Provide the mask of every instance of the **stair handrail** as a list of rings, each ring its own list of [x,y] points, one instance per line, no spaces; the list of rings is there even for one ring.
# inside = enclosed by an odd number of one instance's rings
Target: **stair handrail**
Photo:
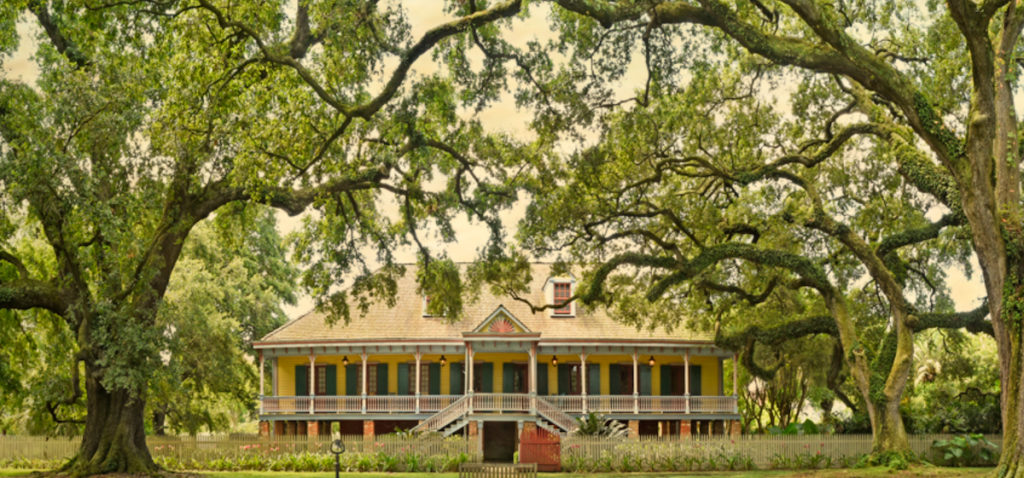
[[[444,426],[454,421],[460,417],[468,413],[471,395],[465,395],[411,429],[410,431],[416,432],[425,431],[438,431]]]
[[[579,427],[575,419],[542,397],[538,396],[536,401],[537,405],[537,412],[543,417],[557,426],[570,433],[576,431]]]

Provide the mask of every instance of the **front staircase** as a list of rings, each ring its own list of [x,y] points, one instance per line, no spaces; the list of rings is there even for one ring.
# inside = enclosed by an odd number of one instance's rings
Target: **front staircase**
[[[410,430],[414,432],[438,432],[456,420],[466,421],[464,419],[471,409],[473,395],[465,395],[429,418]],[[448,432],[445,436],[449,435],[462,426],[452,429],[444,429]]]
[[[500,412],[521,412],[524,407],[522,397],[517,395],[502,396],[495,394],[489,395],[466,395],[414,427],[410,431],[428,433],[439,433],[445,436],[449,436],[466,426],[471,420],[470,415],[475,411]],[[544,398],[531,395],[528,399],[530,415],[535,415],[537,426],[553,434],[564,436],[578,429],[578,425],[575,419]]]

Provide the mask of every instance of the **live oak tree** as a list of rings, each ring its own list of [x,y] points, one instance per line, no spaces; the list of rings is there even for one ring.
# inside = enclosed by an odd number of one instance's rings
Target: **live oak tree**
[[[201,223],[187,240],[154,326],[165,331],[159,354],[165,366],[156,368],[148,379],[148,415],[153,433],[162,434],[166,430],[195,433],[203,429],[221,432],[240,420],[250,420],[254,415],[258,380],[251,341],[286,323],[281,304],[295,301],[295,268],[288,263],[272,211],[252,205],[241,208],[223,208],[213,221]],[[76,351],[61,318],[45,310],[16,311],[0,310],[0,340],[5,344],[0,353],[0,361],[5,364],[0,373],[0,427],[10,432],[55,435],[80,435],[85,421],[85,400],[68,404],[71,364]],[[38,227],[26,225],[18,230],[19,240],[12,245],[11,253],[23,259],[32,275],[51,275],[55,264]],[[17,278],[11,270],[6,280]]]
[[[0,85],[0,310],[44,310],[61,320],[52,330],[71,342],[63,403],[86,403],[84,435],[79,452],[65,470],[76,476],[115,472],[148,473],[158,471],[145,446],[144,425],[149,379],[166,366],[161,357],[168,331],[159,323],[161,308],[190,235],[201,222],[241,203],[261,203],[293,215],[312,210],[294,240],[295,256],[306,266],[300,282],[334,320],[344,320],[370,300],[394,298],[396,277],[405,271],[395,263],[394,250],[409,244],[420,252],[422,290],[439,298],[430,307],[453,318],[462,313],[456,265],[428,247],[429,240],[454,241],[451,221],[460,210],[492,230],[494,247],[502,245],[501,223],[496,213],[515,199],[505,165],[535,153],[505,137],[487,135],[477,121],[460,119],[459,107],[478,105],[485,97],[466,95],[445,75],[411,75],[411,65],[439,42],[479,25],[516,15],[521,5],[513,1],[438,26],[419,38],[411,38],[404,11],[371,3],[301,2],[297,10],[283,3],[206,1],[105,2],[101,0],[7,1],[0,8],[0,47],[7,54],[19,43],[14,24],[19,15],[39,27],[38,49],[33,53],[40,75],[33,85],[5,78]],[[38,226],[54,264],[50,271],[37,269],[12,247],[26,224]]]
[[[243,207],[223,208],[213,220],[199,224],[188,238],[157,317],[157,327],[166,331],[165,348],[160,354],[165,366],[156,369],[150,379],[147,404],[154,434],[173,432],[195,434],[203,430],[224,432],[239,421],[255,419],[257,403],[252,398],[259,395],[258,358],[251,343],[288,321],[282,307],[285,303],[294,305],[297,270],[287,261],[283,240],[276,230],[276,222],[272,211],[254,204]]]
[[[944,201],[954,215],[963,215],[985,284],[992,324],[999,352],[1003,399],[1004,443],[998,474],[1003,477],[1024,474],[1020,465],[1024,449],[1024,387],[1024,351],[1022,347],[1024,265],[1020,183],[1021,152],[1014,101],[1018,88],[1020,35],[1024,22],[1024,9],[1008,0],[927,2],[924,12],[914,2],[785,0],[726,3],[716,0],[649,2],[615,2],[603,0],[559,0],[558,6],[576,14],[577,21],[592,36],[579,35],[583,42],[602,37],[601,31],[610,32],[607,44],[626,45],[643,44],[647,49],[660,32],[689,31],[713,43],[725,42],[739,47],[771,64],[812,75],[834,76],[849,89],[864,89],[861,99],[879,107],[862,109],[872,122],[889,130],[881,134],[891,154],[890,164],[917,186]],[[894,326],[897,331],[913,329],[915,314],[902,313],[892,293]],[[823,216],[819,225],[824,230],[838,224]],[[882,276],[871,274],[883,288],[892,288]],[[887,383],[887,394],[899,388],[896,380]],[[905,343],[909,337],[900,334],[898,342]],[[864,251],[850,247],[860,257]]]
[[[532,187],[536,197],[520,232],[529,251],[545,254],[565,250],[568,259],[593,266],[578,296],[583,303],[610,302],[620,320],[640,326],[678,326],[683,317],[711,316],[720,331],[716,342],[727,349],[742,350],[743,363],[753,375],[770,381],[779,365],[763,366],[754,361],[757,345],[776,346],[800,336],[824,334],[837,338],[831,375],[839,375],[845,365],[872,424],[875,454],[908,453],[910,449],[899,408],[912,362],[913,331],[937,327],[989,329],[984,307],[972,313],[953,314],[944,289],[942,269],[967,258],[961,227],[966,224],[954,190],[937,196],[927,183],[904,171],[923,162],[919,153],[903,142],[903,132],[858,85],[808,75],[793,96],[799,117],[788,121],[756,93],[765,82],[778,81],[785,70],[745,57],[746,65],[732,67],[720,61],[683,87],[660,83],[644,93],[644,104],[611,112],[600,118],[602,138],[563,163],[549,165]],[[891,141],[910,149],[911,159],[893,157]],[[937,207],[950,211],[935,222],[925,213]],[[870,280],[861,288],[854,284],[862,275]]]

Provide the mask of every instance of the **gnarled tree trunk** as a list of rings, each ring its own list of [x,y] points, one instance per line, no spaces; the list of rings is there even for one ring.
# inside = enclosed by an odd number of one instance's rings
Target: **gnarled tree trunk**
[[[126,390],[109,390],[95,378],[96,366],[86,364],[87,416],[83,439],[78,453],[63,469],[75,477],[109,473],[152,474],[159,472],[160,468],[154,462],[145,443],[144,413],[145,409],[145,390],[139,390],[134,395]]]

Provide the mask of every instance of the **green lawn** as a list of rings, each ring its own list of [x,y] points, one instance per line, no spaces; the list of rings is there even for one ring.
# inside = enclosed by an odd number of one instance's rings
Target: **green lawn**
[[[891,472],[886,467],[878,467],[861,469],[821,470],[808,471],[804,470],[781,471],[765,470],[741,472],[649,473],[640,473],[630,474],[630,478],[660,478],[710,476],[717,478],[941,478],[981,478],[991,471],[991,468],[947,468],[928,466],[919,466],[905,471]],[[334,473],[253,472],[208,472],[200,475],[210,478],[333,478]],[[376,478],[457,478],[457,473],[443,473],[439,474],[423,473],[341,473],[345,477]],[[620,474],[596,474],[576,475],[564,473],[560,474],[540,474],[545,478],[567,478],[575,476],[584,476],[588,478],[610,478],[621,476]],[[32,470],[10,469],[0,469],[0,477],[24,476],[30,474]]]

